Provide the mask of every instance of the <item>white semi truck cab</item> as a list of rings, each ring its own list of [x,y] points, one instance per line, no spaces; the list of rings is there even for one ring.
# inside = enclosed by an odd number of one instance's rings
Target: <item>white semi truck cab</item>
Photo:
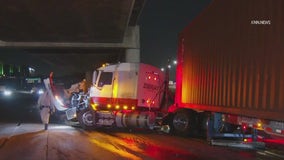
[[[120,127],[154,128],[158,114],[160,110],[163,96],[165,77],[163,72],[158,68],[147,64],[139,63],[119,63],[112,65],[108,65],[98,68],[93,74],[93,83],[89,90],[89,94],[82,97],[77,96],[75,99],[82,102],[77,102],[76,104],[83,102],[81,107],[79,106],[74,106],[67,110],[67,116],[69,120],[76,116],[82,127],[86,128],[103,127]]]

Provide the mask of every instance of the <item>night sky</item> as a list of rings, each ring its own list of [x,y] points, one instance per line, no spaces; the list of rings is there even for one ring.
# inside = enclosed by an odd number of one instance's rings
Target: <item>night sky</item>
[[[141,62],[150,64],[154,65],[158,67],[165,67],[167,63],[168,58],[176,59],[178,34],[195,18],[213,1],[211,0],[151,0],[147,0],[139,20],[140,29],[141,45]]]

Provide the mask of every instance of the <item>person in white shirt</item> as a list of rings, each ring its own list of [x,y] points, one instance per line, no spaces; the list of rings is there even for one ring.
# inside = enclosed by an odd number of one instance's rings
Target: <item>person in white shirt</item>
[[[46,91],[39,97],[38,101],[38,105],[40,109],[40,114],[42,122],[44,125],[44,129],[47,130],[48,128],[50,114],[55,112],[55,108],[53,104],[52,103],[51,98],[47,91]]]

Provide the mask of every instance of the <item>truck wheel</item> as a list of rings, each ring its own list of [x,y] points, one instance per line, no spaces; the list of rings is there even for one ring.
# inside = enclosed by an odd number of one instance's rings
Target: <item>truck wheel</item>
[[[174,133],[178,135],[184,136],[191,135],[196,132],[196,122],[194,117],[194,113],[187,110],[181,110],[177,112],[176,112],[174,116],[173,116],[171,128],[172,128]]]
[[[77,112],[77,116],[80,126],[84,129],[89,130],[94,128],[94,118],[92,112],[93,111],[88,110],[85,110]]]

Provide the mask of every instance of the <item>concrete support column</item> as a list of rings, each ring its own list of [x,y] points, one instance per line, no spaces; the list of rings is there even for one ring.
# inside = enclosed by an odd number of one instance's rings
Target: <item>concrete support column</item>
[[[128,62],[140,62],[140,49],[126,49],[125,57],[125,61]]]
[[[139,26],[135,26],[133,27],[128,27],[125,34],[123,43],[126,49],[125,52],[125,61],[128,62],[140,62],[140,30]]]

